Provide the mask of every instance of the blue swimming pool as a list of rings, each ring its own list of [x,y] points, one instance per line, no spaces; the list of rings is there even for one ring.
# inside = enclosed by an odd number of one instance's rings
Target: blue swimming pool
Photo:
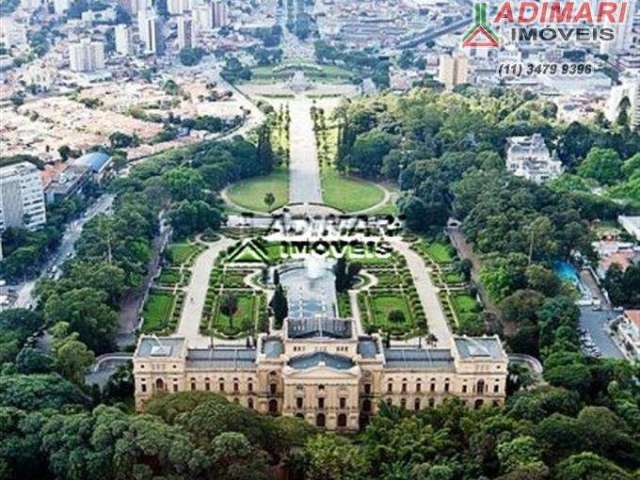
[[[578,286],[580,282],[579,276],[577,271],[574,266],[567,262],[561,261],[557,261],[559,262],[554,262],[553,267],[554,272],[559,276],[561,280],[569,282],[574,285]]]

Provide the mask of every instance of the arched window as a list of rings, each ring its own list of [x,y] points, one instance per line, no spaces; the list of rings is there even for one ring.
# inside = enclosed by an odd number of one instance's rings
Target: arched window
[[[220,392],[224,392],[225,389],[224,378],[220,378],[219,381],[219,390]]]
[[[159,377],[156,381],[155,386],[157,391],[164,391],[164,381],[160,378]]]
[[[450,380],[449,378],[445,378],[444,390],[445,392],[449,392],[450,388]]]
[[[407,379],[405,378],[402,379],[401,389],[402,393],[406,393],[407,391]]]
[[[477,381],[476,388],[476,392],[481,394],[484,393],[485,389],[485,383],[483,379],[481,379]]]
[[[477,399],[474,404],[474,408],[477,409],[481,408],[483,406],[484,402],[482,399]]]
[[[326,424],[326,418],[324,414],[323,413],[319,413],[316,418],[316,426],[320,428],[324,428]]]
[[[404,409],[406,408],[406,406],[407,402],[405,398],[402,398],[400,401],[400,407]]]
[[[325,386],[321,384],[322,385],[318,385],[318,389],[321,393],[322,392],[325,390]]]
[[[210,380],[207,376],[207,378],[205,378],[205,389],[206,391],[210,391],[211,387],[210,384]]]
[[[278,410],[278,401],[275,399],[271,399],[268,404],[269,413],[273,415],[273,414],[277,414]]]
[[[430,385],[430,390],[431,392],[435,392],[436,388],[436,380],[435,378],[431,378]]]
[[[418,378],[416,382],[416,392],[421,392],[421,379]]]
[[[364,399],[362,405],[362,410],[365,412],[371,412],[371,401],[368,399]]]
[[[419,398],[416,398],[414,402],[414,410],[418,411],[419,409],[420,411],[421,402]]]
[[[387,385],[387,391],[388,393],[392,393],[393,391],[393,383],[390,379]]]
[[[254,407],[254,403],[253,398],[248,398],[247,405],[249,409],[253,409]]]
[[[192,377],[191,380],[191,390],[194,391],[196,390],[196,379]]]
[[[234,392],[238,392],[239,390],[239,382],[238,378],[234,378],[233,381],[233,388]]]
[[[347,425],[347,418],[346,414],[339,414],[337,418],[337,426],[340,428],[345,428]]]
[[[435,404],[435,399],[431,398],[429,398],[428,405],[429,403],[429,407],[433,408]]]
[[[296,417],[302,419],[304,419],[304,414],[300,413],[296,413],[295,416]]]
[[[233,401],[235,404],[239,404],[239,398],[235,397],[233,400]]]
[[[253,384],[251,378],[248,382],[247,386],[248,392],[253,392]]]

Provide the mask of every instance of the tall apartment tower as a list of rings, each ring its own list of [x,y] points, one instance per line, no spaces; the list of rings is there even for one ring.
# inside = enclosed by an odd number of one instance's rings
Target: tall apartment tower
[[[54,6],[54,11],[56,15],[63,15],[70,8],[70,4],[71,4],[70,0],[54,0],[53,4]]]
[[[467,83],[468,79],[468,58],[461,52],[454,55],[441,55],[439,61],[439,71],[438,80],[449,90],[458,85]]]
[[[600,48],[601,53],[612,55],[627,53],[630,51],[634,38],[634,19],[637,6],[637,0],[627,0],[628,8],[625,20],[624,22],[611,25],[614,33],[614,37],[612,40],[602,42]]]
[[[93,71],[104,69],[105,65],[104,48],[104,43],[97,41],[92,41],[89,39],[84,39],[79,42],[69,44],[69,52],[70,70],[78,72],[95,72]]]
[[[115,26],[115,44],[116,52],[121,55],[129,55],[133,52],[132,35],[131,29],[128,25],[124,24],[120,24]]]
[[[32,230],[46,223],[45,200],[41,178],[38,170],[33,164],[26,162],[0,168],[0,232],[12,227],[19,228],[24,228]]]
[[[164,53],[164,40],[162,34],[162,28],[160,20],[153,11],[146,10],[138,12],[138,24],[140,39],[144,45],[144,49],[146,53],[154,54],[159,56]]]
[[[211,7],[213,10],[213,24],[214,28],[218,28],[223,27],[228,25],[228,12],[226,3],[222,0],[214,0],[211,5]]]
[[[210,31],[214,28],[213,9],[211,4],[200,4],[193,7],[192,12],[192,17],[194,29],[198,31]]]
[[[167,0],[167,10],[170,15],[182,15],[186,12],[191,11],[192,8],[190,0]]]
[[[193,34],[193,27],[192,20],[183,16],[179,16],[177,22],[177,35],[178,45],[179,49],[189,48],[193,47],[194,43]]]

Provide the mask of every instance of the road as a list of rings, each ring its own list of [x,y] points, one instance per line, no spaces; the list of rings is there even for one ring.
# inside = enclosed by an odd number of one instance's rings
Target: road
[[[59,269],[66,260],[75,253],[75,243],[79,239],[85,224],[97,215],[103,213],[107,213],[111,208],[115,197],[111,194],[103,194],[88,208],[84,216],[68,224],[65,231],[60,245],[57,250],[43,266],[39,277],[19,285],[16,287],[17,297],[11,308],[32,308],[35,304],[35,299],[33,293],[37,281],[46,276],[54,267]]]
[[[619,348],[608,334],[608,322],[616,316],[615,312],[610,309],[605,309],[594,311],[592,307],[588,306],[580,307],[580,327],[588,331],[594,343],[605,358],[613,358],[620,359],[624,357]]]
[[[322,198],[319,165],[312,119],[309,111],[313,105],[311,100],[302,96],[297,96],[289,104],[291,118],[290,135],[290,192],[289,197],[290,203],[322,203]]]

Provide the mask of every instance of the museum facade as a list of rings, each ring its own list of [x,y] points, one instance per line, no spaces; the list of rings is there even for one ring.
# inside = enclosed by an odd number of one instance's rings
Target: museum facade
[[[236,347],[211,345],[207,348],[192,348],[184,337],[141,336],[134,356],[135,398],[137,410],[144,410],[145,404],[153,395],[187,391],[210,391],[262,414],[296,416],[326,430],[355,431],[367,424],[371,415],[375,414],[381,402],[413,410],[430,408],[453,396],[459,398],[470,408],[479,408],[484,405],[500,405],[505,401],[508,369],[508,358],[497,336],[471,337],[452,335],[449,348],[438,348],[414,342],[386,341],[377,335],[357,335],[353,320],[317,316],[313,318],[288,318],[282,330],[260,335],[250,346]]]

